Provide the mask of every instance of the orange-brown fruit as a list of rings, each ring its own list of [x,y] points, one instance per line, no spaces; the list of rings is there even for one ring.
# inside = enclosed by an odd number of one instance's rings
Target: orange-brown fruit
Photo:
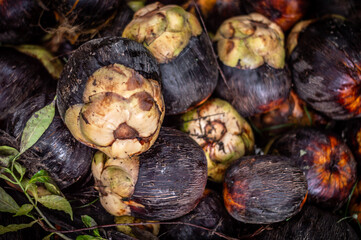
[[[250,118],[250,120],[257,129],[261,132],[263,136],[271,136],[279,134],[288,130],[293,127],[302,126],[318,126],[327,124],[328,119],[314,111],[313,109],[309,108],[305,102],[297,96],[297,94],[292,90],[291,90],[289,98],[282,103],[273,110],[265,113],[256,115]]]
[[[296,166],[292,159],[282,156],[262,155],[264,156],[254,156],[242,157],[236,161],[227,169],[223,186],[223,194],[225,206],[230,215],[236,219],[245,223],[260,224],[265,224],[279,222],[286,220],[300,211],[307,197],[307,184],[306,179],[300,168]]]
[[[276,23],[281,27],[283,31],[287,31],[289,29],[299,20],[303,17],[306,12],[309,2],[308,0],[244,0],[244,6],[247,12],[249,13],[253,12],[257,12],[262,14],[267,17],[272,21]]]
[[[329,132],[308,128],[302,128],[291,131],[285,134],[272,145],[273,152],[293,158],[298,165],[304,172],[307,178],[310,201],[317,203],[324,207],[337,208],[341,207],[347,199],[356,180],[356,162],[350,150],[346,144],[335,135]]]

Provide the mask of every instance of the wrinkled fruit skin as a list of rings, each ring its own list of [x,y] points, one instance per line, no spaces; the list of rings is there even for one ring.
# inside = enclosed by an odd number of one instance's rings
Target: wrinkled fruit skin
[[[100,150],[113,158],[123,158],[138,154],[148,149],[157,138],[164,115],[164,104],[161,92],[159,69],[156,62],[147,50],[139,44],[130,40],[116,37],[92,40],[86,43],[76,50],[65,66],[58,85],[57,94],[57,101],[60,114],[68,128],[76,139],[89,146]]]
[[[308,182],[309,200],[319,204],[324,207],[335,208],[339,208],[346,202],[349,195],[356,180],[356,163],[350,149],[335,135],[331,133],[311,128],[300,128],[285,134],[272,145],[273,151],[279,154],[293,158],[305,174]]]
[[[256,224],[266,224],[284,221],[300,211],[307,197],[307,184],[306,179],[301,169],[296,166],[292,159],[281,156],[264,155],[262,156],[249,156],[240,158],[236,161],[227,169],[223,186],[223,195],[225,207],[232,217],[242,222]]]
[[[311,23],[299,33],[297,44],[290,56],[290,67],[292,70],[294,86],[298,95],[316,110],[331,118],[339,120],[344,120],[361,116],[361,96],[359,96],[361,76],[361,44],[358,40],[361,36],[359,30],[349,22],[339,17],[326,17]]]

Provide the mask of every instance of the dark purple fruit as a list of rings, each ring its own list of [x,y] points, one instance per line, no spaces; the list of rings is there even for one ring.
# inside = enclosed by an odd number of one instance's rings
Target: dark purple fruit
[[[333,214],[329,212],[310,205],[306,205],[301,212],[289,220],[279,224],[271,225],[268,230],[263,231],[261,234],[257,235],[254,239],[261,240],[270,240],[268,239],[277,240],[291,239],[298,240],[318,240],[322,239],[337,240],[355,240],[359,239],[354,229],[348,224],[346,220],[340,221],[342,217]]]
[[[302,169],[306,176],[308,185],[309,196],[309,200],[319,204],[324,207],[339,208],[346,202],[349,195],[356,180],[356,162],[348,146],[334,134],[321,130],[306,128],[301,128],[289,132],[280,137],[272,146],[274,152],[292,158],[298,166]]]
[[[296,91],[300,98],[304,100],[316,110],[331,118],[341,120],[361,116],[361,97],[359,93],[361,86],[361,44],[358,40],[361,35],[360,30],[351,23],[340,17],[334,16],[308,22],[302,27],[295,26],[294,31],[299,32],[298,36],[289,41],[288,46],[292,45],[296,47],[289,47],[292,52],[290,56],[290,66],[292,70],[294,86]]]
[[[30,42],[39,41],[40,37],[45,34],[44,28],[48,26],[50,22],[49,16],[49,11],[43,8],[39,1],[33,0],[0,0],[0,43],[7,44],[16,44]],[[48,0],[42,1],[46,3]]]
[[[285,62],[284,35],[280,27],[263,16],[257,13],[253,13],[249,15],[233,17],[223,22],[214,38],[221,68],[226,79],[219,79],[216,91],[219,96],[232,104],[243,117],[247,117],[272,110],[288,98],[291,85],[291,77]]]
[[[57,111],[53,120],[48,128],[32,148],[24,154],[28,154],[20,160],[27,169],[31,176],[42,169],[47,171],[58,186],[62,189],[66,188],[84,178],[85,178],[90,171],[91,161],[93,150],[75,140],[61,119]],[[19,141],[25,125],[33,113],[39,110],[51,102],[55,95],[55,91],[51,93],[43,93],[27,99],[19,106],[16,109],[15,113],[11,114],[6,121],[6,131]]]
[[[10,114],[14,113],[19,105],[24,102],[25,99],[40,92],[53,92],[56,86],[56,82],[48,72],[41,62],[34,58],[19,52],[12,48],[0,47],[0,103],[0,120],[6,119]]]
[[[309,1],[310,0],[243,0],[244,6],[248,13],[257,12],[265,16],[277,24],[281,27],[283,31],[287,31],[289,29],[298,21],[305,15]]]
[[[264,155],[262,156],[254,156],[242,157],[236,161],[227,169],[223,186],[223,194],[225,207],[232,217],[242,222],[256,224],[265,224],[283,221],[291,217],[300,211],[307,197],[307,184],[306,179],[301,169],[296,166],[292,159],[281,156]]]
[[[241,5],[240,1],[236,0],[197,0],[195,1],[191,0],[187,0],[182,6],[183,8],[197,16],[197,12],[195,6],[197,4],[208,31],[215,33],[222,22],[227,19],[231,17],[241,15],[242,11],[241,10]]]
[[[183,113],[203,103],[213,92],[217,84],[218,72],[215,58],[212,52],[212,47],[207,35],[202,29],[198,20],[195,16],[187,12],[179,6],[175,5],[168,5],[164,6],[159,3],[154,3],[146,6],[136,12],[132,20],[125,29],[122,36],[128,38],[132,39],[143,44],[153,54],[160,66],[163,87],[162,92],[164,97],[166,114],[173,115]]]
[[[207,161],[202,148],[192,139],[186,134],[178,130],[167,128],[162,128],[159,135],[158,139],[150,149],[140,155],[129,158],[117,159],[108,158],[104,153],[97,153],[94,158],[92,168],[93,175],[95,179],[95,186],[100,195],[100,200],[104,208],[110,213],[116,216],[131,215],[141,219],[154,220],[167,220],[176,218],[186,214],[196,207],[202,196],[207,180]]]
[[[222,197],[216,192],[212,190],[206,189],[203,194],[203,196],[195,209],[189,213],[179,218],[172,220],[177,222],[190,223],[210,229],[216,229],[217,232],[230,236],[235,233],[235,220],[229,215],[224,207]],[[185,240],[183,239],[192,240],[209,240],[222,239],[211,231],[208,231],[190,226],[180,224],[178,225],[162,225],[161,228],[163,230],[159,238],[162,240]]]
[[[58,84],[57,93],[57,102],[60,115],[75,138],[86,145],[105,152],[109,157],[122,158],[135,155],[147,150],[157,138],[164,115],[164,105],[161,93],[160,76],[159,68],[155,60],[147,50],[140,43],[119,37],[90,40],[75,51],[65,66]]]

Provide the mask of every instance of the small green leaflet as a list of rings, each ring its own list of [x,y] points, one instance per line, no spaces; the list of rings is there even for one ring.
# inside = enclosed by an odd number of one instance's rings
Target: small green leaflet
[[[29,204],[23,204],[14,216],[19,216],[26,215],[33,209],[33,205]]]
[[[69,214],[71,218],[72,221],[73,219],[73,214],[71,206],[69,202],[64,197],[56,195],[48,195],[38,198],[38,202],[39,202],[47,208],[56,210],[63,211]]]
[[[44,183],[51,182],[51,179],[47,172],[44,170],[40,170],[32,176],[29,181],[29,184],[34,183]]]
[[[24,153],[24,152],[35,144],[50,125],[54,117],[55,113],[55,98],[52,103],[46,106],[33,114],[27,122],[23,132],[22,134],[20,146],[20,153]]]
[[[25,224],[13,224],[5,226],[0,225],[0,234],[4,234],[8,232],[12,232],[17,231],[22,229],[31,227],[34,224],[39,220],[36,220],[29,223]]]
[[[76,240],[99,240],[104,238],[102,238],[89,235],[81,235],[77,236]]]
[[[16,184],[18,184],[16,182],[10,179],[10,178],[3,174],[0,174],[0,178],[1,178],[11,183]]]
[[[17,212],[20,208],[19,206],[12,197],[8,194],[6,192],[3,188],[0,187],[0,212],[5,212],[12,213],[16,214]]]
[[[304,155],[308,153],[306,151],[301,149],[300,152],[300,157],[304,156]]]
[[[41,240],[51,240],[51,236],[52,236],[56,233],[50,233],[50,234],[46,236]]]
[[[91,217],[87,215],[82,215],[81,217],[82,221],[86,227],[90,227],[97,226],[97,224],[95,220]],[[93,232],[94,235],[100,237],[100,235],[98,229],[94,229]]]
[[[18,150],[14,148],[7,146],[0,146],[0,166],[5,167],[9,167],[10,163],[13,158],[19,154]]]
[[[21,165],[20,163],[16,162],[14,162],[14,166],[16,170],[20,175],[20,178],[21,180],[26,172],[26,168],[22,166]]]
[[[30,193],[30,195],[34,197],[35,201],[37,202],[38,199],[37,186],[35,183],[29,183],[29,179],[24,178],[21,183],[24,189],[29,193]]]
[[[60,190],[56,184],[54,183],[44,183],[45,186],[48,191],[56,195],[63,196],[62,192]]]

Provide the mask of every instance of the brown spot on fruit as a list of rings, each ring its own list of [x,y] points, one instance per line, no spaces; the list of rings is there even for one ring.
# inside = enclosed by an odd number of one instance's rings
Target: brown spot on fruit
[[[153,105],[154,105],[154,101],[151,95],[150,95],[146,92],[142,91],[144,92],[139,92],[133,95],[137,98],[138,98],[139,104],[140,109],[144,111],[150,111]]]
[[[226,48],[226,54],[229,54],[233,49],[235,45],[233,41],[227,41]]]
[[[142,86],[144,82],[142,78],[138,73],[134,72],[133,72],[132,76],[128,79],[127,84],[127,90],[132,91],[130,90],[134,90],[138,88],[142,88],[140,87]]]
[[[118,127],[114,132],[114,138],[117,139],[132,139],[138,137],[139,135],[138,131],[137,131],[133,128],[129,126],[125,123],[123,123],[118,126]]]
[[[205,127],[205,141],[210,142],[216,142],[220,140],[224,135],[227,131],[227,130],[224,123],[218,120],[214,120],[216,121],[208,122],[207,125]]]

